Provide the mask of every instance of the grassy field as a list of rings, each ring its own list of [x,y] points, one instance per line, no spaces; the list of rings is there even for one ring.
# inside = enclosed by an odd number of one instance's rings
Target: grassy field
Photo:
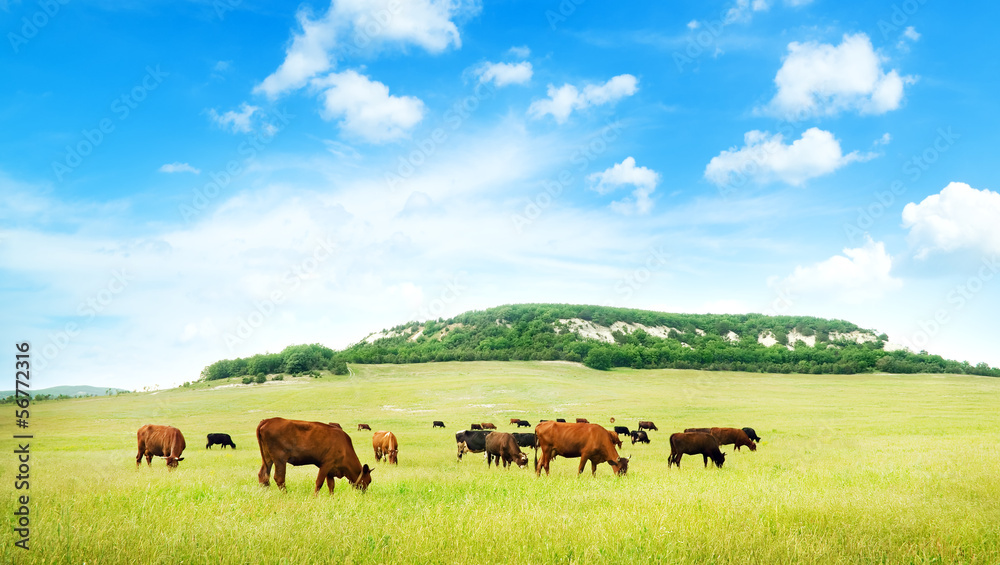
[[[31,412],[31,551],[12,548],[15,457],[9,447],[0,468],[5,530],[0,560],[5,563],[615,563],[1000,563],[1000,379],[927,375],[770,375],[669,370],[597,372],[569,363],[483,363],[353,366],[353,376],[294,379],[249,387],[197,386],[153,393],[40,403]],[[504,432],[511,416],[530,420],[583,417],[610,427],[611,418],[632,428],[640,418],[657,422],[651,445],[625,445],[621,453],[632,456],[628,477],[614,478],[608,465],[599,466],[596,477],[576,475],[578,460],[555,459],[550,477],[536,478],[530,469],[488,469],[480,454],[456,463],[454,433],[474,422],[493,421]],[[353,432],[359,422],[395,432],[400,442],[399,466],[375,465],[372,487],[363,495],[339,480],[334,495],[311,496],[316,467],[289,467],[287,493],[258,486],[259,453],[253,433],[259,420],[273,416],[340,422],[350,433],[362,463],[374,463],[370,432]],[[728,452],[724,469],[702,468],[701,458],[684,457],[681,469],[667,469],[669,433],[700,426],[753,426],[763,440],[757,452]],[[135,469],[136,430],[146,422],[180,427],[189,444],[178,471],[168,472],[162,459]],[[203,449],[208,432],[230,432],[238,450]],[[13,406],[0,425],[6,439],[15,433]],[[433,420],[445,420],[446,430],[430,428]]]

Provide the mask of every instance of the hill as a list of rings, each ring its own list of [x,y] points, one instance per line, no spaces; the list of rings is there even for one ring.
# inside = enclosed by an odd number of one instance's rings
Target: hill
[[[760,314],[681,314],[585,305],[547,304],[516,304],[463,313],[452,318],[402,324],[373,334],[340,352],[318,344],[292,346],[279,353],[215,362],[202,372],[203,381],[239,376],[284,373],[297,374],[312,370],[329,369],[342,375],[347,372],[346,363],[412,363],[496,360],[560,360],[580,363],[603,371],[614,367],[694,369],[782,373],[844,374],[875,372],[900,373],[944,373],[1000,376],[1000,369],[950,360],[924,352],[914,353],[904,349],[886,350],[887,336],[846,321],[803,316],[768,316]]]

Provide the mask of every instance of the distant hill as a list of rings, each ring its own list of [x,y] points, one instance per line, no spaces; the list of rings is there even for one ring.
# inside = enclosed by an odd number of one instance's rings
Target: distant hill
[[[128,390],[108,387],[97,387],[85,385],[77,385],[75,386],[59,386],[42,389],[33,389],[30,391],[32,396],[41,395],[49,395],[54,398],[63,395],[72,397],[81,396],[103,396],[109,394],[116,394],[119,392],[129,392]],[[16,394],[12,389],[5,391],[0,391],[0,399]]]
[[[555,304],[516,304],[463,313],[452,318],[402,324],[376,333],[339,352],[317,344],[292,346],[279,353],[215,362],[202,372],[203,381],[246,375],[301,372],[327,368],[346,374],[346,363],[412,363],[489,360],[562,360],[581,363],[603,371],[614,367],[695,369],[781,373],[847,374],[871,372],[904,373],[946,373],[1000,376],[1000,369],[944,359],[936,355],[887,346],[888,336],[846,321],[803,316],[769,316],[761,314],[680,314],[599,306]]]

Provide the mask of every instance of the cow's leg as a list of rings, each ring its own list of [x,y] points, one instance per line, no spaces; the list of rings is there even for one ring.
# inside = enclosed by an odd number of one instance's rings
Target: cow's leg
[[[274,479],[275,483],[282,491],[286,490],[285,484],[286,462],[277,459],[274,463]]]
[[[136,464],[138,469],[141,464],[141,462],[143,455],[144,451],[144,447],[142,443],[139,443],[138,449],[138,453],[136,459]]]
[[[153,456],[152,452],[147,451],[145,455],[147,461],[147,465],[151,467],[151,463]]]
[[[320,467],[316,480],[314,492],[314,496],[317,496],[319,492],[323,485],[324,481],[330,480],[330,471],[326,468]],[[331,492],[332,494],[332,487]]]
[[[331,473],[327,475],[326,480],[329,491],[331,495],[334,493],[334,482],[335,476]]]
[[[707,454],[703,454],[703,459],[705,468],[707,468],[708,457]]]

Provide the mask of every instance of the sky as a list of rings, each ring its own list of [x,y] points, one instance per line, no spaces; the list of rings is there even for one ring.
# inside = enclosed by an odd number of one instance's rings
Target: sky
[[[892,342],[962,361],[1000,366],[996,323],[1000,305],[1000,190],[994,173],[1000,126],[997,3],[955,9],[940,1],[745,0],[606,3],[593,1],[335,0],[331,2],[0,0],[5,43],[0,48],[0,343],[31,343],[33,388],[73,384],[145,389],[194,381],[210,363],[314,342],[341,349],[387,327],[511,303],[576,303],[693,313],[766,313],[841,318],[889,336]]]

